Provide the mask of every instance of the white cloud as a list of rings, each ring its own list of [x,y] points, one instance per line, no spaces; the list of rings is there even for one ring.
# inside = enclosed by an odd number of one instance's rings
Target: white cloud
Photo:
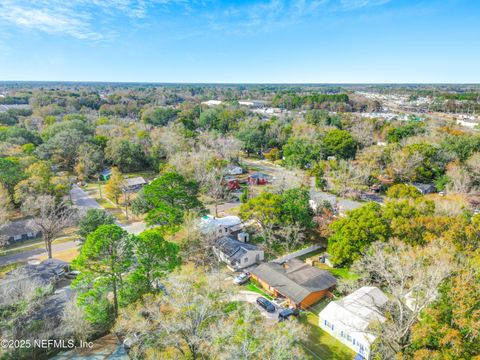
[[[114,38],[116,31],[120,31],[127,23],[137,22],[149,16],[154,8],[164,10],[168,13],[170,5],[182,5],[177,9],[183,9],[183,13],[174,15],[179,16],[192,16],[192,20],[205,21],[208,29],[228,34],[247,35],[254,35],[260,32],[267,32],[297,24],[304,21],[308,18],[322,13],[326,14],[331,11],[350,11],[369,6],[378,6],[386,3],[391,0],[259,0],[252,3],[231,5],[215,0],[0,0],[0,26],[4,27],[8,25],[40,32],[65,35],[79,39],[94,40],[106,40]],[[114,21],[119,18],[123,18],[119,25]],[[197,31],[203,31],[204,27],[199,25]]]
[[[171,3],[180,3],[184,0],[0,0],[0,21],[22,28],[26,28],[48,33],[65,34],[80,39],[100,40],[106,37],[106,32],[98,28],[98,23],[106,23],[118,16],[123,16],[134,20],[144,18],[147,14],[149,8],[155,5],[167,5]]]
[[[214,11],[205,15],[209,21],[210,27],[214,30],[243,35],[253,35],[258,33],[286,27],[300,22],[305,18],[314,15],[321,6],[328,3],[328,0],[297,0],[293,1],[285,0],[271,0],[267,1],[261,1],[251,4],[245,5],[229,6],[218,11]]]
[[[389,0],[340,0],[340,4],[343,10],[353,10],[369,6],[378,6],[383,5],[391,1]]]

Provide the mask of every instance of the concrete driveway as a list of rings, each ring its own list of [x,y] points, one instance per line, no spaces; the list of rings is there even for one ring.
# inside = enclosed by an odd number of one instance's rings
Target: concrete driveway
[[[261,307],[256,303],[256,299],[262,295],[251,291],[241,290],[238,294],[232,297],[232,301],[243,301],[251,303],[255,305],[259,310],[262,315],[269,321],[274,322],[278,322],[278,315],[280,311],[277,305],[272,302],[275,307],[275,312],[271,313],[267,312],[265,309]]]

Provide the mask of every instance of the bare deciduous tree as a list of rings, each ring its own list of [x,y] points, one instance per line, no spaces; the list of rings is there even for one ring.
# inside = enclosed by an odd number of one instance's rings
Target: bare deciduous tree
[[[224,282],[218,282],[215,275],[197,276],[190,274],[172,275],[165,284],[167,291],[162,295],[146,297],[143,302],[124,310],[116,324],[116,331],[126,337],[136,334],[138,341],[133,348],[133,354],[140,358],[153,359],[163,358],[167,352],[172,358],[241,360],[254,359],[279,359],[290,360],[303,358],[304,355],[298,344],[305,338],[305,332],[298,323],[278,324],[268,324],[253,305],[243,302],[238,302],[238,298]],[[231,307],[232,302],[237,303],[236,307]]]
[[[417,321],[420,314],[437,296],[439,286],[451,273],[453,269],[453,264],[451,255],[442,244],[440,239],[424,248],[414,247],[397,240],[393,240],[387,243],[379,242],[373,244],[365,255],[353,266],[357,271],[363,273],[365,282],[372,285],[380,286],[387,294],[389,298],[384,310],[386,321],[371,329],[377,337],[376,350],[380,358],[393,359],[396,354],[400,354],[411,344],[410,333],[411,326]]]
[[[52,258],[52,243],[55,239],[65,228],[74,224],[77,218],[77,212],[64,201],[58,201],[55,197],[47,195],[43,195],[35,198],[31,197],[26,200],[23,206],[23,211],[33,217],[31,221],[34,228],[41,232],[45,245],[48,256],[48,258]]]
[[[84,310],[78,306],[76,299],[73,299],[66,304],[62,314],[62,324],[63,330],[66,334],[74,336],[77,341],[86,341],[93,332],[94,330],[91,323],[86,320]]]

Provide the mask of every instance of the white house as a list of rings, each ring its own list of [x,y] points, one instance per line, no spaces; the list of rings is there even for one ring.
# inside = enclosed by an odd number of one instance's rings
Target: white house
[[[218,259],[227,264],[227,267],[234,271],[238,271],[245,268],[259,263],[264,260],[264,252],[256,246],[248,243],[249,237],[248,233],[240,232],[236,238],[232,236],[224,236],[216,240],[216,241],[213,247],[213,251],[218,258]]]
[[[239,166],[233,165],[228,165],[225,171],[226,174],[229,175],[239,175],[243,174],[243,168]]]
[[[243,228],[242,220],[236,216],[227,216],[219,218],[210,215],[206,215],[200,219],[199,227],[200,231],[204,234],[210,234],[215,233],[217,237],[226,236],[239,231]]]
[[[377,337],[368,331],[368,327],[375,322],[383,323],[385,319],[380,309],[388,300],[382,291],[375,287],[366,286],[357,290],[351,294],[340,300],[330,302],[319,314],[319,326],[328,333],[340,341],[365,359],[370,359],[370,352],[371,346]]]
[[[216,106],[222,104],[222,101],[218,100],[210,100],[202,102],[202,104],[209,106]]]
[[[335,195],[324,192],[318,191],[311,191],[310,193],[310,197],[309,204],[312,209],[312,210],[316,211],[320,208],[322,208],[324,204],[329,203],[332,208],[335,212],[337,205],[337,198]]]

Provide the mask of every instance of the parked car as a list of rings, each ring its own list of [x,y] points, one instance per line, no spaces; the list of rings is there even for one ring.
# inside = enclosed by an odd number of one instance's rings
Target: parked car
[[[294,317],[298,316],[299,312],[297,309],[285,309],[281,311],[278,316],[278,320],[281,322],[282,321],[288,320],[291,316],[295,316]]]
[[[271,312],[275,312],[275,307],[270,301],[263,297],[258,297],[256,300],[257,304],[263,308],[268,312],[273,313]]]
[[[249,280],[251,276],[250,273],[242,273],[240,274],[234,278],[233,283],[237,285],[241,285],[245,283]]]

